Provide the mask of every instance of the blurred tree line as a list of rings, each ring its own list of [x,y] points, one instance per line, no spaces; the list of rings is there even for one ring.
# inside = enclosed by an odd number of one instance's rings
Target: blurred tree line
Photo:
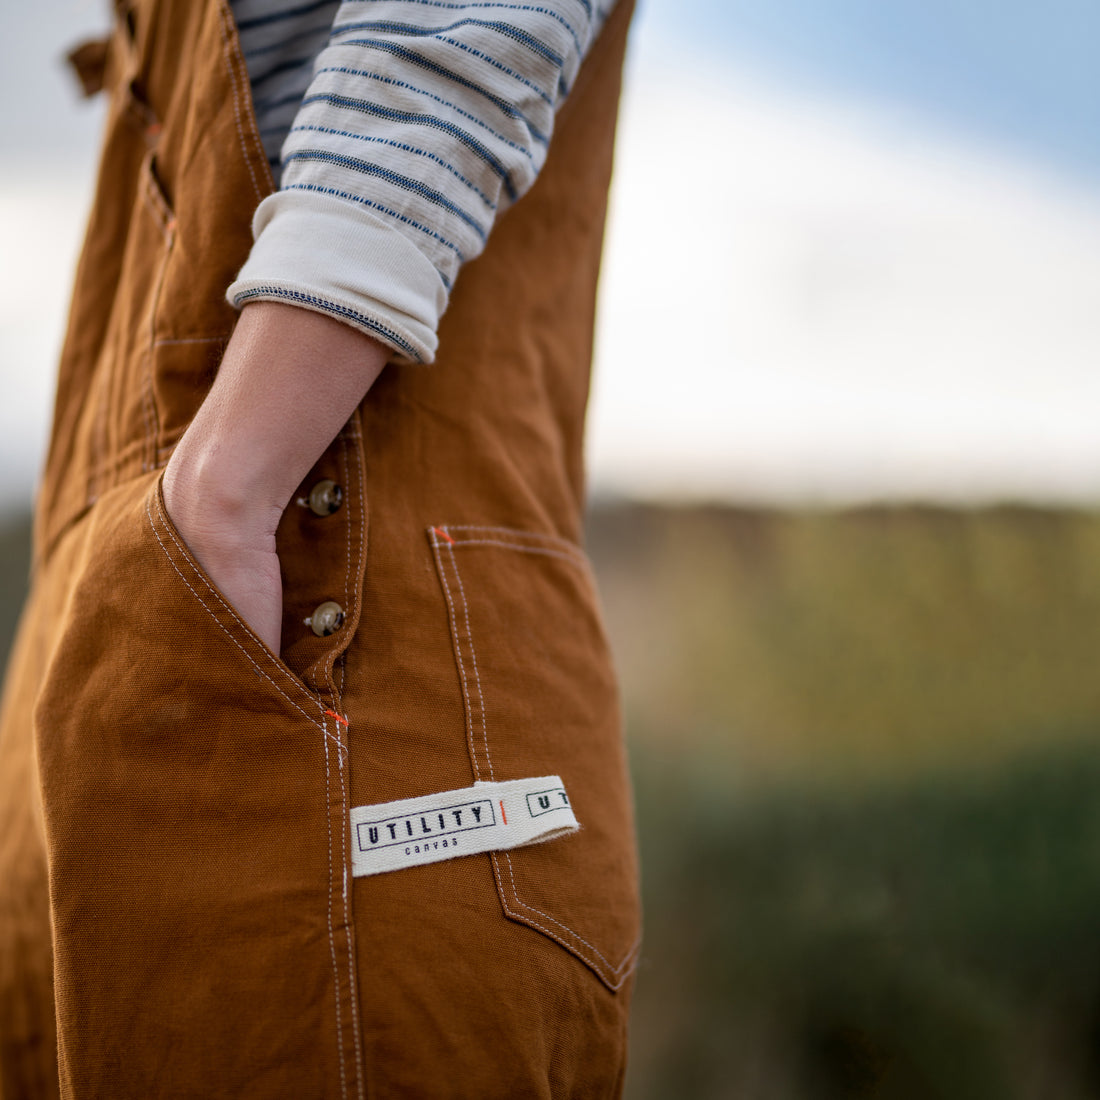
[[[690,1097],[783,1100],[874,1096],[889,1100],[1016,1100],[1100,1097],[1100,675],[1100,514],[1022,507],[965,510],[897,506],[838,512],[620,505],[594,510],[588,533],[623,683],[639,813],[647,926],[637,989],[629,1100]]]

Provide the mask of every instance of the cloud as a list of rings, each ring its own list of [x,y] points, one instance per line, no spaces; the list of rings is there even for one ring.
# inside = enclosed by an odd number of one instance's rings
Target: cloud
[[[916,127],[910,116],[848,101],[804,98],[762,81],[702,67],[674,69],[666,63],[637,67],[623,115],[603,290],[590,451],[595,486],[606,491],[755,497],[853,499],[888,495],[964,499],[1010,496],[1084,500],[1100,498],[1100,434],[1094,430],[1100,399],[1100,199],[1030,165]]]
[[[713,60],[689,59],[641,36],[624,105],[605,270],[590,439],[593,484],[600,491],[798,500],[909,496],[960,500],[1005,497],[1096,502],[1100,495],[1100,370],[1100,198],[1020,160],[965,144],[902,112],[737,75]],[[0,188],[0,236],[7,261],[0,270],[0,367],[6,400],[0,406],[0,503],[27,502],[41,461],[66,301],[92,182],[91,141],[64,143],[69,161],[9,166]],[[97,125],[82,106],[71,124],[87,136]]]

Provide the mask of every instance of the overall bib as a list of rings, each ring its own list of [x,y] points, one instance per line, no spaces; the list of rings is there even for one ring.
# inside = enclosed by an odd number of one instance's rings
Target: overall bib
[[[549,159],[534,189],[501,219],[484,254],[461,272],[432,367],[390,365],[291,502],[278,532],[285,596],[281,658],[271,653],[233,611],[191,555],[162,507],[160,472],[208,389],[236,319],[222,294],[249,252],[251,213],[272,187],[232,17],[224,0],[122,1],[101,74],[112,97],[97,195],[80,264],[62,361],[52,439],[37,512],[33,585],[8,673],[0,730],[0,1091],[4,1097],[110,1097],[613,1097],[621,1088],[629,991],[639,943],[636,859],[617,693],[589,567],[582,551],[582,437],[597,277],[628,4],[620,0],[559,115]],[[513,779],[560,775],[581,830],[545,843],[353,877],[351,809]]]

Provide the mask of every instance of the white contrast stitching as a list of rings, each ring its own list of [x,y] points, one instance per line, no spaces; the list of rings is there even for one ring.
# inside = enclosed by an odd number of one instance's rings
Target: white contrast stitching
[[[343,901],[345,933],[348,961],[348,990],[352,1013],[352,1028],[356,1059],[357,1092],[362,1099],[364,1092],[364,1068],[362,1055],[357,1003],[358,999],[355,983],[355,966],[353,950],[353,936],[348,885],[348,866],[347,837],[350,819],[349,799],[345,779],[345,769],[341,759],[339,765],[341,791],[341,830],[342,897]]]
[[[617,966],[613,964],[594,946],[563,922],[523,901],[519,896],[510,853],[502,852],[491,856],[506,915],[532,925],[567,949],[574,952],[595,969],[612,988],[617,990],[623,985],[632,967],[642,939],[640,933]],[[436,552],[443,546],[437,536],[442,535],[450,551],[450,560],[462,599],[467,636],[476,674],[477,666],[466,598],[455,554],[455,546],[480,545],[496,545],[516,551],[548,554],[588,569],[588,564],[583,554],[572,545],[553,536],[546,536],[504,528],[490,528],[467,525],[463,527],[438,526],[431,529],[431,544]],[[534,539],[551,539],[571,547],[571,553],[498,540],[452,539],[450,532],[457,529],[497,532]],[[478,679],[485,757],[492,776],[492,763],[488,744],[484,699]],[[454,625],[457,629],[454,607],[440,556],[436,553],[437,564]],[[537,914],[566,932],[572,941],[530,916],[515,912],[509,907],[509,895],[512,902],[528,914]],[[507,858],[510,890],[505,886],[498,862],[500,854]],[[467,693],[465,672],[462,668],[461,646],[456,635],[455,639],[463,681],[464,697]],[[467,703],[467,710],[472,725],[472,712]],[[477,772],[477,762],[474,756],[475,776]],[[583,945],[591,954],[586,953],[579,945]]]
[[[527,546],[516,543],[510,543],[499,540],[481,539],[455,539],[455,546],[496,546],[524,553],[540,554],[558,558],[583,569],[587,569],[587,563],[579,555],[545,547]]]
[[[363,460],[362,437],[360,429],[359,414],[355,413],[350,419],[343,438],[349,439],[355,444],[352,448],[357,469],[358,483],[358,492],[360,505],[359,518],[360,531],[359,556],[355,571],[356,581],[365,570],[365,559],[368,553],[369,527],[367,520],[366,474]],[[359,595],[359,621],[361,626],[363,611],[363,594],[360,588]],[[341,684],[346,676],[346,659],[341,666]],[[345,482],[348,468],[345,455]],[[350,524],[347,530],[350,551]]]
[[[476,751],[473,744],[473,714],[469,694],[469,689],[461,643],[457,631],[457,619],[449,585],[446,578],[446,569],[441,556],[438,552],[441,547],[433,538],[432,543],[437,566],[453,627],[452,631],[457,663],[460,675],[466,719],[466,728],[467,742],[474,773],[475,780],[481,780],[480,769]]]
[[[581,555],[583,551],[573,542],[560,536],[521,529],[499,526],[477,525],[468,524],[460,525],[445,524],[439,526],[448,532],[459,531],[479,531],[505,535],[538,541],[559,543],[565,548]]]
[[[150,511],[150,501],[146,502],[146,512],[158,542],[181,578],[207,612],[241,650],[249,661],[272,685],[277,691],[309,721],[327,733],[327,729],[323,719],[319,720],[313,718],[267,675],[254,659],[234,637],[229,633],[203,598],[187,580],[179,569],[156,529],[156,523]],[[234,608],[223,599],[220,594],[213,590],[201,575],[196,573],[220,605],[248,634],[252,634],[251,628],[239,618]],[[187,552],[169,525],[162,522],[163,529],[187,561]],[[160,501],[153,497],[157,510],[161,511]],[[323,711],[321,700],[310,699],[318,704],[318,709]]]
[[[327,895],[327,921],[329,934],[330,950],[334,975],[334,997],[335,1001],[338,1056],[342,1096],[347,1097],[347,1090],[344,1059],[342,1027],[340,1007],[341,987],[336,957],[335,938],[332,913],[333,883],[333,861],[332,828],[330,801],[330,763],[328,745],[328,721],[324,719],[324,730],[326,737],[324,742],[325,756],[326,795],[325,816],[328,833],[328,867],[329,879]]]
[[[350,904],[348,892],[348,871],[347,834],[350,827],[350,808],[342,760],[340,768],[342,822],[341,831],[344,919],[346,928],[349,998],[351,1003],[353,1036],[356,1060],[357,1093],[363,1099],[365,1086],[365,1068],[362,1054],[358,1011]],[[363,480],[359,450],[355,448],[356,459],[360,464],[358,483],[360,530],[360,547],[354,575],[358,578],[365,550],[365,503],[363,493]],[[349,522],[346,526],[347,545],[344,588],[346,608],[349,602],[351,568],[351,531]],[[348,471],[346,434],[341,433],[341,460],[344,472],[343,479],[346,485]],[[328,682],[335,692],[335,683],[332,676],[335,650],[327,672]],[[350,733],[337,729],[338,736],[349,737],[348,758],[350,763]]]
[[[617,966],[610,961],[593,945],[586,940],[570,927],[552,916],[526,903],[519,897],[514,875],[514,870],[509,851],[498,853],[507,859],[512,889],[512,894],[515,901],[519,906],[528,911],[540,915],[570,934],[580,943],[589,948],[606,966],[613,974],[618,974],[626,967],[641,941],[640,935],[628,950],[623,960]]]
[[[365,511],[366,507],[364,482],[358,447],[355,447],[358,470],[359,528],[360,547],[359,558],[356,564],[356,577],[358,577],[358,566],[362,564],[362,556],[365,551]],[[345,584],[345,602],[349,599],[350,591],[349,587],[352,569],[351,554],[352,545],[351,534],[351,525],[349,522],[346,526],[346,561]],[[340,438],[344,481],[346,485],[350,468],[348,460],[348,439],[342,432]]]
[[[336,744],[342,749],[342,745],[328,733],[327,724],[312,717],[279,686],[264,670],[218,618],[201,594],[195,589],[183,574],[158,532],[156,522],[150,510],[150,505],[147,500],[146,513],[154,535],[173,568],[195,597],[198,602],[262,677],[292,706],[302,714],[304,718],[323,732],[326,738],[336,740]],[[251,633],[250,628],[240,620],[231,606],[225,603],[217,593],[211,589],[211,593],[223,607],[246,632]],[[164,529],[186,559],[185,551],[168,525],[164,524]],[[320,700],[314,700],[322,712],[323,706]],[[157,502],[158,512],[161,505]]]
[[[309,721],[321,730],[325,759],[326,784],[325,817],[329,837],[328,852],[329,873],[328,906],[327,917],[334,970],[338,1045],[342,1095],[347,1096],[344,1062],[342,1029],[340,1021],[340,987],[338,970],[336,966],[334,935],[332,920],[332,832],[330,803],[331,797],[329,747],[331,739],[342,752],[345,746],[330,733],[325,718],[318,721],[312,718],[271,679],[217,617],[201,596],[182,573],[160,536],[147,501],[146,512],[154,535],[171,565],[198,601],[219,627],[240,650],[253,666],[272,686],[282,696]],[[165,530],[177,546],[182,550],[170,527],[165,524]],[[240,620],[219,596],[219,601],[240,624]],[[317,699],[318,708],[323,710],[323,704]]]
[[[348,609],[350,600],[349,583],[351,568],[351,523],[346,521],[345,526],[346,559],[345,564],[344,591],[344,607]],[[346,486],[349,467],[347,459],[347,441],[343,433],[339,436],[341,451],[342,480]],[[360,511],[362,511],[363,502],[362,495],[362,486],[360,485],[359,495],[360,499]]]
[[[487,725],[484,694],[482,689],[473,639],[469,616],[468,605],[452,543],[450,547],[450,556],[455,578],[462,600],[463,611],[466,624],[466,635],[469,646],[474,676],[476,682],[483,744],[485,749],[485,759],[489,769],[490,781],[495,779],[487,738]]]
[[[343,604],[346,616],[350,616],[351,591],[349,587],[350,576],[352,571],[351,560],[351,524],[349,520],[345,525],[345,570],[343,592]],[[333,690],[337,691],[334,674],[338,657],[346,652],[350,638],[340,651],[338,646],[331,650],[325,662],[325,674]],[[338,475],[342,484],[347,485],[349,468],[347,457],[347,443],[343,428],[337,438],[340,445],[340,471]],[[362,512],[362,485],[358,490],[360,501],[360,512]]]
[[[636,939],[620,967],[610,969],[610,964],[601,965],[595,960],[591,958],[573,942],[529,916],[513,912],[509,907],[506,895],[507,891],[500,874],[497,856],[504,853],[492,853],[492,859],[494,872],[505,913],[512,918],[536,928],[592,967],[612,989],[617,990],[624,984],[632,968],[642,937]],[[617,975],[625,969],[616,982],[611,980],[612,975]],[[516,898],[517,902],[526,909],[530,908]]]

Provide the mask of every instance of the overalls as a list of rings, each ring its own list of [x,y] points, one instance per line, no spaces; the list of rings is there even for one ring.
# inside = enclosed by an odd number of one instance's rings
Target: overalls
[[[637,867],[616,687],[589,567],[582,551],[582,444],[593,314],[628,4],[620,0],[560,114],[548,161],[534,189],[501,219],[484,254],[461,272],[432,367],[390,365],[295,496],[278,531],[285,595],[281,658],[275,657],[237,616],[193,558],[163,510],[160,472],[207,391],[236,319],[222,294],[250,250],[250,214],[273,185],[252,115],[248,77],[225,0],[122,3],[102,77],[112,96],[96,200],[78,272],[37,519],[33,584],[9,670],[0,733],[0,1079],[4,1096],[106,1098],[612,1097],[621,1089],[629,992],[639,945]],[[350,809],[503,780],[560,775],[581,830],[540,844],[353,878]]]

